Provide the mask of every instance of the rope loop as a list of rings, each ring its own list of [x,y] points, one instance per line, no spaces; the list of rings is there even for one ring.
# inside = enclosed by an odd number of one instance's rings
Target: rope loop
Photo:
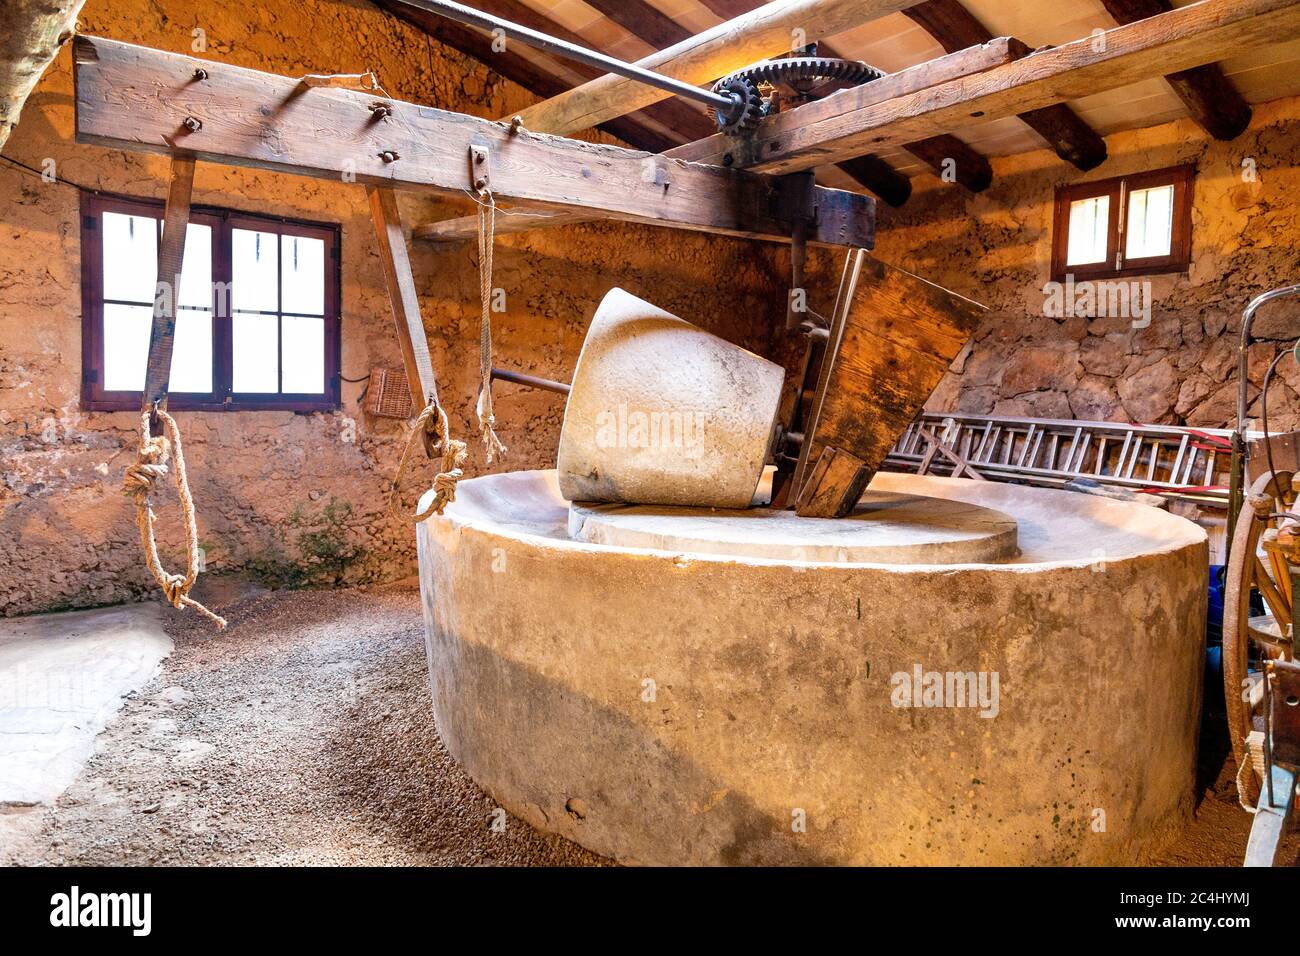
[[[400,518],[405,518],[399,508],[399,486],[418,440],[426,443],[432,454],[441,454],[440,469],[434,478],[432,485],[435,495],[428,508],[415,514],[411,519],[417,523],[434,514],[442,514],[448,504],[454,501],[457,483],[464,476],[462,467],[467,456],[467,447],[465,442],[450,438],[448,418],[445,411],[434,397],[418,416],[409,433],[390,488],[389,505],[391,513]]]
[[[226,628],[227,621],[187,595],[199,575],[199,549],[194,507],[189,487],[179,430],[175,420],[160,408],[153,410],[163,425],[165,433],[155,436],[150,434],[150,411],[141,415],[141,442],[136,462],[126,468],[122,490],[135,503],[137,527],[140,533],[147,566],[170,604],[177,609],[191,607],[212,621],[218,629]],[[150,505],[150,495],[167,476],[173,454],[175,469],[174,476],[182,511],[187,557],[185,574],[171,573],[163,568],[158,553],[154,529],[155,515]]]

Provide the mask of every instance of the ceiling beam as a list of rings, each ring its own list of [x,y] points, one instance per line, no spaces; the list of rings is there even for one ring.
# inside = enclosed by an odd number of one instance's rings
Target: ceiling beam
[[[1025,111],[1019,118],[1046,140],[1059,156],[1082,170],[1094,168],[1105,160],[1107,153],[1104,140],[1067,105],[1060,103],[1041,109]],[[957,0],[927,0],[902,12],[923,28],[949,53],[989,40],[993,35]]]
[[[1196,123],[1217,140],[1231,140],[1245,131],[1251,121],[1252,109],[1219,65],[1212,63],[1169,74],[1164,77]],[[1173,8],[1169,0],[1101,0],[1109,14],[1121,25],[1167,12]]]
[[[296,79],[99,38],[80,37],[73,43],[77,142],[174,156],[177,152],[200,160],[373,185],[415,188],[461,197],[484,166],[470,166],[471,146],[488,150],[486,169],[493,194],[501,199],[554,205],[616,219],[788,242],[791,226],[777,217],[781,182],[749,171],[696,164],[617,147],[519,130],[502,123],[340,88],[308,88]],[[808,237],[809,242],[870,248],[874,244],[875,201],[857,193],[816,187],[813,200],[819,212]],[[377,101],[390,108],[386,115],[372,110]]]
[[[954,136],[946,134],[903,147],[907,151],[928,165],[941,177],[951,174],[956,182],[974,192],[982,191],[991,183],[992,171],[989,161],[963,141]],[[704,6],[719,17],[728,18],[736,16],[757,5],[751,0],[701,0]],[[893,167],[874,157],[864,157],[868,162],[856,164],[861,172],[869,174],[879,167],[894,173],[894,178],[903,178]],[[820,55],[844,59],[841,53],[823,40],[818,45]],[[891,199],[870,183],[858,181],[895,207],[903,203]],[[898,193],[903,201],[910,197],[911,185],[909,181],[905,192]],[[600,0],[614,7],[620,5],[618,0]],[[888,188],[894,185],[888,178],[881,184]],[[857,180],[857,175],[850,173]]]
[[[661,49],[687,40],[692,36],[690,32],[642,0],[586,0],[584,1],[630,33],[656,49]],[[865,156],[849,162],[839,164],[839,168],[851,178],[891,205],[900,207],[910,197],[912,189],[910,180],[884,161],[872,156]],[[715,127],[702,135],[707,135],[717,131]],[[751,3],[751,9],[762,4]]]
[[[1205,0],[1056,47],[1045,48],[1008,64],[927,90],[879,102],[870,93],[877,83],[845,90],[823,99],[765,119],[744,142],[718,135],[679,148],[673,153],[706,163],[729,155],[734,164],[770,172],[792,172],[967,126],[973,117],[982,122],[1045,107],[1202,64],[1285,40],[1300,31],[1300,0]]]
[[[692,84],[703,85],[751,63],[789,51],[794,30],[801,31],[807,42],[838,33],[915,4],[919,0],[777,0],[637,61],[637,65]],[[673,94],[621,76],[606,75],[526,110],[521,114],[526,127],[561,133],[574,132],[667,98]]]
[[[415,27],[433,39],[479,61],[491,71],[544,99],[560,95],[573,86],[535,62],[509,49],[494,52],[490,37],[475,29],[394,0],[372,0],[381,10]],[[611,118],[597,127],[637,148],[658,152],[678,144],[659,132],[639,122],[632,116]]]
[[[901,70],[851,90],[856,98],[849,102],[859,107],[868,102],[881,102],[936,87],[950,81],[975,75],[1013,62],[1022,56],[1022,44],[1008,38],[999,38],[985,44]],[[664,156],[695,161],[706,152],[715,157],[711,162],[743,167],[748,158],[739,151],[728,154],[728,144],[744,143],[739,137],[715,136],[669,150]],[[545,211],[538,215],[497,218],[497,235],[522,232],[591,220],[600,217],[571,211]],[[477,217],[464,217],[416,226],[413,237],[434,242],[455,242],[473,238],[477,230]],[[820,116],[835,115],[850,108],[836,109],[841,93],[804,106],[800,110],[818,107]]]

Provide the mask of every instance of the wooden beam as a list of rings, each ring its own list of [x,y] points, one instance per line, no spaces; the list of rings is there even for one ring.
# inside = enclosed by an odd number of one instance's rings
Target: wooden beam
[[[469,146],[487,148],[491,190],[499,199],[546,204],[625,220],[787,242],[791,226],[777,215],[778,184],[773,179],[742,170],[712,167],[626,149],[519,130],[497,122],[342,89],[303,89],[296,79],[99,38],[79,37],[74,44],[77,141],[144,152],[167,153],[179,148],[203,160],[383,186],[420,188],[462,197],[470,185]],[[870,248],[874,242],[874,203],[868,196],[818,187],[814,198],[819,212],[808,241]],[[377,101],[390,109],[386,117],[370,109]],[[194,78],[200,66],[207,76]]]
[[[716,124],[706,114],[704,108],[677,97],[672,97],[627,115],[631,119],[643,118],[651,120],[679,135],[681,140],[690,141],[716,131]],[[520,0],[475,0],[474,6],[483,11],[546,33],[571,43],[586,46],[590,45],[584,38],[534,10]],[[577,62],[565,60],[563,66],[587,81],[603,75],[595,69]],[[561,132],[553,129],[538,129],[542,132]],[[559,92],[572,88],[567,82]],[[547,93],[548,98],[559,93]],[[396,0],[384,0],[390,4]]]
[[[1042,136],[1061,158],[1084,170],[1096,167],[1106,159],[1106,147],[1103,139],[1093,130],[1066,104],[1056,104],[1041,109],[1025,111],[1019,118]],[[903,12],[922,27],[949,53],[987,40],[993,35],[957,0],[927,0]]]
[[[195,161],[189,155],[174,155],[171,162],[170,183],[164,211],[162,237],[158,248],[156,277],[157,287],[152,319],[145,380],[142,392],[142,412],[149,412],[156,406],[165,409],[168,397],[175,329],[188,224],[190,217]]]
[[[1023,44],[1007,38],[998,38],[987,43],[899,71],[860,87],[799,107],[797,111],[816,110],[813,116],[829,117],[839,115],[856,105],[887,101],[1011,63],[1021,56]],[[669,157],[718,164],[729,162],[742,169],[751,157],[731,150],[737,138],[716,135],[675,148],[662,155]],[[497,217],[497,235],[588,221],[596,217],[573,211],[549,211],[538,215]],[[477,230],[477,217],[466,217],[417,226],[413,231],[413,238],[437,242],[455,242],[473,238]],[[856,98],[848,103],[838,98],[852,92]]]
[[[1166,75],[1165,77],[1192,117],[1204,130],[1216,139],[1231,140],[1246,130],[1253,112],[1240,93],[1218,65],[1211,63]],[[1165,13],[1173,8],[1169,0],[1101,0],[1109,13],[1121,25]]]
[[[637,61],[639,65],[690,83],[703,85],[756,61],[789,51],[795,30],[799,30],[807,43],[849,29],[915,4],[919,0],[778,0]],[[672,94],[623,77],[607,75],[522,112],[526,127],[562,133],[577,131],[667,98]]]
[[[1280,41],[1300,30],[1300,0],[1202,0],[1198,3],[1056,47],[1043,49],[1007,65],[884,102],[869,102],[874,82],[763,120],[754,134],[741,145],[729,137],[714,136],[673,151],[701,163],[729,155],[735,165],[771,172],[792,172],[968,126],[973,118],[983,122],[1121,87],[1155,75],[1184,69]]]
[[[589,4],[633,35],[655,48],[660,49],[688,40],[693,34],[642,0],[586,0]],[[839,168],[853,179],[892,206],[901,206],[910,196],[912,190],[910,180],[884,161],[874,156],[866,156],[839,164]],[[752,10],[762,4],[751,1],[747,6]],[[717,132],[714,127],[694,138]]]
[[[491,40],[486,34],[451,20],[393,0],[373,0],[381,9],[419,29],[438,42],[455,49],[479,61],[491,71],[542,98],[558,96],[571,88],[571,84],[544,69],[537,63],[511,50],[493,51]],[[636,148],[659,152],[678,143],[629,116],[613,118],[597,126]]]
[[[931,167],[941,177],[947,172],[949,160],[957,183],[974,192],[982,191],[991,183],[992,171],[988,160],[961,140],[948,134],[907,145],[904,149]],[[885,162],[873,156],[867,156],[856,162],[857,170],[847,168],[848,164],[839,164],[840,168],[892,206],[900,206],[912,195],[911,183]],[[754,7],[754,0],[701,0],[710,11],[723,18],[733,17]],[[818,42],[819,55],[843,58],[843,54],[826,42]],[[616,0],[604,0],[612,4]]]
[[[391,308],[414,406],[419,410],[437,399],[437,386],[404,233],[395,193],[391,188],[368,186],[367,192]]]

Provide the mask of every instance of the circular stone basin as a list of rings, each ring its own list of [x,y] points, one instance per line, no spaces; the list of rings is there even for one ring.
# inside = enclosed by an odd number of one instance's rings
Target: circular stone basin
[[[942,500],[1016,525],[1019,553],[1013,557],[918,563],[753,556],[728,525],[768,526],[769,519],[697,511],[688,523],[695,531],[647,547],[660,522],[617,510],[586,513],[580,534],[636,534],[636,546],[575,540],[569,534],[570,511],[553,471],[527,471],[462,480],[455,503],[417,528],[434,715],[447,749],[502,807],[538,829],[557,833],[618,861],[652,864],[1120,864],[1140,862],[1191,815],[1201,697],[1208,556],[1205,533],[1193,523],[1145,505],[1061,491],[982,481],[878,473],[869,491]],[[777,517],[778,540],[836,538],[838,523]]]
[[[788,561],[831,563],[947,564],[998,561],[1017,556],[1017,526],[1013,517],[991,508],[942,498],[868,490],[852,515],[842,519],[799,518],[793,511],[756,508],[745,510],[707,510],[677,507],[581,503],[569,505],[569,537],[589,543],[626,548],[644,548],[696,554],[721,554]]]

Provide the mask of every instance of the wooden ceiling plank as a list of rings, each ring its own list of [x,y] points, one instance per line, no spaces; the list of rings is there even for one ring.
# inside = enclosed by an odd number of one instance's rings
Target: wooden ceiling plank
[[[1217,63],[1204,65],[1166,75],[1166,79],[1195,122],[1216,139],[1232,140],[1246,130],[1253,112],[1242,95]],[[1107,11],[1121,25],[1170,11],[1173,7],[1169,0],[1101,0]]]
[[[105,39],[80,36],[74,42],[77,142],[158,154],[180,153],[200,160],[394,188],[408,187],[463,197],[470,183],[470,145],[488,149],[491,189],[499,199],[552,205],[603,217],[788,243],[790,226],[775,215],[777,184],[772,178],[737,169],[707,166],[620,148],[509,128],[508,124],[385,98],[387,116],[372,111],[377,95],[338,88],[306,88],[296,79]],[[819,213],[808,238],[810,242],[870,248],[874,242],[874,202],[867,196],[817,186],[814,198]]]
[[[1059,156],[1082,170],[1094,168],[1106,159],[1106,145],[1101,136],[1084,122],[1068,105],[1063,103],[1027,112],[1019,117],[1046,140]],[[923,28],[949,53],[989,40],[993,34],[957,0],[927,0],[902,12]]]

